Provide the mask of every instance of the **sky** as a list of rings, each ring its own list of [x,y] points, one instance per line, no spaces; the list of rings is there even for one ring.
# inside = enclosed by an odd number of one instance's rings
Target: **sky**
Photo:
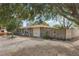
[[[23,22],[23,27],[27,27],[29,25],[29,21],[25,20]]]
[[[51,19],[47,20],[49,21],[45,21],[48,25],[49,23],[49,26],[52,26],[56,24],[58,24],[60,23]],[[23,20],[23,27],[25,27],[29,25],[29,21],[25,20],[24,22]],[[40,16],[40,15],[38,15],[34,18],[35,20],[34,21],[40,20],[38,19]],[[45,20],[44,16],[43,16],[39,19],[43,19],[43,21]]]
[[[48,21],[45,21],[50,27],[53,27],[53,25],[60,25],[60,22],[63,24],[63,18],[62,17],[54,18],[54,19],[50,19]],[[23,21],[23,27],[26,27],[31,24],[29,24],[29,21],[25,20]],[[67,27],[68,21],[69,23],[73,23],[70,21],[69,20],[65,19],[65,24]],[[35,18],[35,20],[39,20]],[[57,19],[57,22],[56,19]],[[45,19],[43,18],[43,19]],[[58,21],[58,20],[60,20]],[[59,21],[61,21],[59,22]]]
[[[47,25],[48,23],[50,27],[51,27],[56,24],[58,24],[60,23],[56,21],[52,21],[51,19],[48,21],[46,21]],[[29,25],[29,21],[25,20],[24,22],[23,20],[23,27],[25,27]]]
[[[46,21],[49,25],[50,26],[52,27],[53,25],[58,24],[60,23],[58,21],[54,21],[51,19],[48,21]]]

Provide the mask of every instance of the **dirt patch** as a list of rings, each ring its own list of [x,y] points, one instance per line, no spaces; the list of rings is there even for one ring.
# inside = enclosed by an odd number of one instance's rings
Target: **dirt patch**
[[[11,54],[11,55],[15,56],[19,55],[17,56],[79,56],[79,50],[76,49],[72,47],[68,48],[70,47],[58,46],[53,46],[49,45],[41,46],[37,45],[39,46],[32,47],[27,49],[28,48],[24,48],[16,52],[12,53]]]
[[[7,39],[2,40],[1,38],[0,42],[1,44],[0,47],[0,55],[15,56],[79,56],[79,40],[75,41],[76,42],[63,41],[59,41],[47,40],[39,38],[35,38],[23,37],[18,37],[13,40],[7,40],[9,39],[5,40]]]

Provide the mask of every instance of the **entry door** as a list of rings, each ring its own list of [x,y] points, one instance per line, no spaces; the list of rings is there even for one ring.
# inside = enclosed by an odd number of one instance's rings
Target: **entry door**
[[[40,37],[40,29],[39,28],[35,28],[34,30],[33,28],[33,36],[36,37]]]

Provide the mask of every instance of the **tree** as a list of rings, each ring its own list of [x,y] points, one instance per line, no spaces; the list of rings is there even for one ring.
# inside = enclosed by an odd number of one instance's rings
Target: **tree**
[[[56,4],[56,10],[57,10],[59,14],[63,16],[69,20],[73,21],[78,24],[79,24],[79,20],[77,19],[79,19],[78,14],[79,16],[79,4],[72,3],[68,4],[64,4],[62,3],[60,4]]]
[[[13,20],[11,20],[6,26],[8,31],[14,32],[14,31],[20,27],[21,27],[22,23],[23,22],[19,20],[19,21],[15,19]]]
[[[33,20],[32,25],[39,24],[48,25],[45,21],[43,17],[44,16],[39,15],[37,17],[36,15],[34,22]]]
[[[66,18],[71,21],[75,22],[75,23],[79,24],[79,4],[72,3],[68,4],[60,3],[61,4],[58,3],[54,4],[36,4],[35,10],[37,7],[37,9],[39,12],[38,13],[42,15],[42,13],[45,17],[46,18],[51,18],[52,16],[52,18],[56,16],[58,14]],[[38,9],[39,9],[40,10],[38,10]],[[37,14],[37,13],[36,12],[36,14]]]
[[[62,29],[62,26],[61,26],[57,24],[53,25],[53,28],[58,29]]]
[[[59,27],[64,28],[68,28],[66,29],[72,28],[73,25],[74,27],[74,23],[66,18],[62,16],[58,15],[55,19],[55,21],[56,21],[60,24],[56,25],[57,27],[59,25]]]
[[[33,4],[29,3],[25,4],[19,3],[21,4],[15,4],[17,3],[11,4],[12,3],[8,4],[0,4],[0,24],[1,24],[5,25],[3,23],[5,22],[5,24],[7,23],[12,19],[14,19],[14,17],[18,18],[20,20],[25,19],[34,20],[35,17],[39,14],[42,16],[43,15],[45,19],[45,20],[49,20],[50,18],[54,18],[55,16],[60,15],[66,18],[71,21],[75,22],[75,23],[79,24],[79,19],[78,21],[79,17],[79,4],[72,3],[68,4],[61,3],[59,4],[60,3],[53,4],[55,3],[51,4],[45,3],[46,4],[42,3],[38,4]]]
[[[22,21],[20,20],[12,19],[11,21],[10,19],[10,23],[9,21],[7,25],[6,23],[7,30],[11,32],[10,40],[11,39],[13,39],[15,37],[14,34],[17,29],[22,25]]]

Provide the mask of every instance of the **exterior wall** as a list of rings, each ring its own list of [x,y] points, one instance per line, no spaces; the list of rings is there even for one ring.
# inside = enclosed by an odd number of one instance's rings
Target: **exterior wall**
[[[25,29],[20,29],[16,30],[15,34],[18,35],[30,36],[33,36],[33,29],[29,28]]]
[[[36,37],[40,37],[40,28],[33,28],[33,36]]]

